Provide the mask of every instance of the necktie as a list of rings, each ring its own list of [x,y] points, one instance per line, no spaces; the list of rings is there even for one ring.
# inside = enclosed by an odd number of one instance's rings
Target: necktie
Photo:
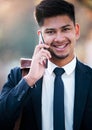
[[[53,112],[54,120],[54,130],[65,130],[64,117],[64,87],[63,82],[61,78],[61,76],[64,72],[64,70],[65,69],[56,67],[54,70],[55,75],[56,77],[55,76],[54,87],[54,101],[53,110],[54,114]]]

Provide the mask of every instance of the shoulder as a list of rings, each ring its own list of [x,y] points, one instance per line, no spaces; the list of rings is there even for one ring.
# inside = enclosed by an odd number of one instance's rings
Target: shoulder
[[[18,83],[21,79],[22,76],[20,67],[15,67],[11,69],[9,74],[8,75],[8,79],[13,80],[11,81],[15,81],[15,83]]]
[[[76,69],[77,69],[85,73],[87,73],[92,74],[92,68],[86,64],[81,62],[82,61],[77,60]]]
[[[16,76],[21,75],[21,71],[20,67],[15,67],[10,70],[10,74],[15,75]]]

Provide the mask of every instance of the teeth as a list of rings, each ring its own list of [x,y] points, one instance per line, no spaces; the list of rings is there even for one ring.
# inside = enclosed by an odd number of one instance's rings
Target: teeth
[[[60,46],[58,46],[56,47],[62,49],[66,46],[64,45]]]

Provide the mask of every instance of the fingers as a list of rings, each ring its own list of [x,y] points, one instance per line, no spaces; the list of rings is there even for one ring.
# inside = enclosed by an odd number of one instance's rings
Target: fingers
[[[44,56],[43,55],[40,59],[39,63],[42,65],[44,64],[45,66],[46,62],[46,59],[48,59]]]
[[[39,52],[40,50],[44,48],[44,49],[48,49],[50,47],[48,45],[44,44],[38,44],[35,49],[34,54]]]
[[[47,59],[51,58],[51,55],[49,51],[48,50],[49,46],[44,44],[41,44],[37,45],[34,52],[34,56],[37,55],[39,55],[39,58],[44,57],[43,59]]]
[[[45,59],[47,59],[51,58],[51,55],[49,51],[45,49],[42,48],[39,52],[40,57],[45,57]]]

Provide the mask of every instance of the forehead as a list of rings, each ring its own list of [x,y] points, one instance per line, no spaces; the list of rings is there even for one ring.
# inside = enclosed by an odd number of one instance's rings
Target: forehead
[[[64,15],[61,15],[52,17],[48,18],[45,18],[44,21],[43,26],[40,28],[56,28],[61,27],[67,25],[67,24],[72,26],[73,24],[74,26],[73,21],[68,17],[70,16]]]

